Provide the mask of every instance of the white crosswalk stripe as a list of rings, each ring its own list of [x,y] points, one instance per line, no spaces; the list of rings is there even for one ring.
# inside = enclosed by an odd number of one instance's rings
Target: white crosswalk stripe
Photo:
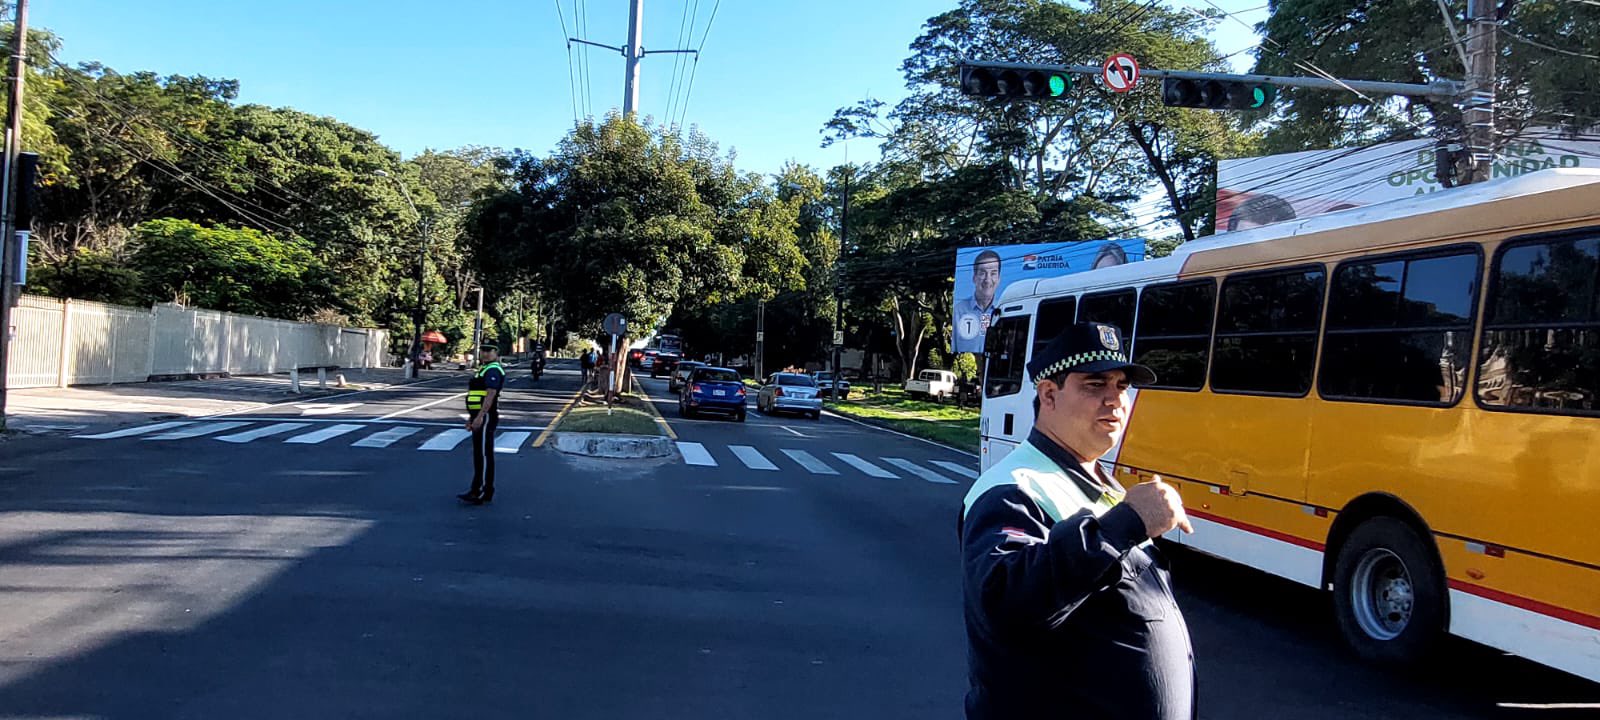
[[[174,422],[165,422],[101,433],[88,435],[77,435],[72,437],[80,439],[111,439],[135,436],[190,425],[192,421],[176,421]]]
[[[471,436],[471,432],[464,429],[456,428],[442,431],[425,442],[419,449],[427,451],[447,451],[451,450],[464,440]]]
[[[838,475],[838,471],[828,465],[808,452],[800,450],[783,449],[780,451],[813,474]]]
[[[741,445],[732,445],[728,447],[749,469],[775,471],[779,468],[753,447]]]
[[[177,440],[204,436],[245,426],[250,423],[244,422],[221,422],[217,423],[201,423],[177,429],[147,438],[147,440]]]
[[[319,444],[329,439],[361,429],[364,425],[352,424],[336,424],[287,439],[285,443],[298,444]]]
[[[679,441],[677,445],[687,465],[698,466],[716,467],[718,464],[702,443]]]
[[[977,479],[980,474],[977,469],[969,466],[952,463],[947,461],[933,460],[931,464],[970,479]]]
[[[929,482],[941,484],[956,484],[956,482],[938,473],[918,465],[906,459],[890,457],[883,457],[883,461],[913,475]]]
[[[310,423],[290,422],[276,423],[238,433],[222,436],[215,438],[220,441],[236,443],[248,443],[260,438],[279,434],[302,428],[308,427]]]
[[[868,475],[873,477],[891,479],[898,479],[897,475],[853,454],[834,452],[835,457]]]
[[[519,451],[521,444],[529,438],[531,434],[530,432],[507,432],[499,434],[495,441],[494,450],[497,453],[515,453]]]
[[[396,426],[368,436],[352,444],[353,447],[374,448],[384,448],[421,430],[418,426]]]

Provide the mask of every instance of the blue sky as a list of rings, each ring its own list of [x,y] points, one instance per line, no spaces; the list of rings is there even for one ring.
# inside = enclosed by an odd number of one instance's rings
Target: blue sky
[[[480,145],[547,151],[574,123],[567,50],[555,0],[466,0],[452,4],[404,0],[45,0],[32,4],[31,22],[61,35],[65,63],[96,60],[123,72],[150,70],[163,74],[196,74],[240,80],[240,100],[332,116],[372,132],[408,157],[425,149]],[[704,47],[685,116],[723,146],[738,150],[738,168],[770,174],[790,159],[820,167],[844,161],[845,147],[820,148],[820,129],[836,109],[871,95],[892,104],[905,94],[899,66],[926,19],[956,6],[956,0],[722,0],[651,0],[645,0],[644,45],[647,50],[676,48],[686,9],[698,9],[687,47]],[[598,116],[621,105],[624,60],[613,51],[588,50],[589,83],[577,91]],[[642,69],[640,110],[648,116],[678,115],[683,92],[674,90],[674,55],[647,56]],[[628,0],[581,1],[589,39],[613,45],[625,44]],[[1256,38],[1242,25],[1225,19],[1213,37],[1224,54],[1252,45]],[[1263,0],[1214,0],[1250,24],[1264,19]],[[857,141],[847,150],[856,162],[876,159],[875,148]],[[577,34],[573,0],[559,3],[568,33]],[[1207,8],[1206,0],[1169,0],[1172,5]],[[1235,58],[1242,68],[1251,61],[1247,52]]]

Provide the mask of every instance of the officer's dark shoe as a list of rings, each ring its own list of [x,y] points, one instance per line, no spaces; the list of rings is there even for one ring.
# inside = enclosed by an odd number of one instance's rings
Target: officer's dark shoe
[[[480,505],[484,503],[483,497],[471,492],[466,493],[462,493],[457,495],[458,498],[465,503],[473,505]]]

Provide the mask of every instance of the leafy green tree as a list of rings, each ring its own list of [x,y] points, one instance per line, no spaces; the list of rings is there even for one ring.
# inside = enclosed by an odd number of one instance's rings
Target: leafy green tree
[[[206,227],[186,220],[162,219],[144,222],[135,227],[131,266],[141,274],[147,297],[212,309],[272,317],[301,318],[330,303],[334,293],[331,277],[324,266],[314,257],[307,243],[296,238],[282,239],[248,228]]]

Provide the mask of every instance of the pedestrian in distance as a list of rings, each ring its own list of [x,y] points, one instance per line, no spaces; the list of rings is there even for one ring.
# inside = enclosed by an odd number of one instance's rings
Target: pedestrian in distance
[[[469,416],[465,426],[472,434],[473,461],[474,473],[468,491],[457,496],[462,501],[476,506],[492,502],[495,493],[494,474],[494,445],[499,420],[498,401],[505,382],[505,371],[498,361],[498,347],[484,344],[479,351],[483,362],[469,382],[466,403]]]
[[[596,365],[596,358],[592,348],[586,348],[580,357],[580,364],[582,379],[581,388],[587,389],[590,383],[591,377]]]
[[[1035,422],[1029,438],[979,477],[965,498],[960,525],[963,560],[964,614],[968,640],[969,686],[964,707],[969,720],[1001,718],[1115,718],[1119,720],[1191,720],[1197,716],[1194,656],[1188,629],[1173,596],[1167,562],[1151,540],[1177,528],[1193,533],[1177,491],[1158,478],[1124,489],[1098,462],[1120,441],[1129,417],[1128,387],[1153,384],[1156,375],[1146,367],[1130,362],[1121,333],[1112,325],[1079,322],[1054,339],[1026,367],[1035,385]]]

